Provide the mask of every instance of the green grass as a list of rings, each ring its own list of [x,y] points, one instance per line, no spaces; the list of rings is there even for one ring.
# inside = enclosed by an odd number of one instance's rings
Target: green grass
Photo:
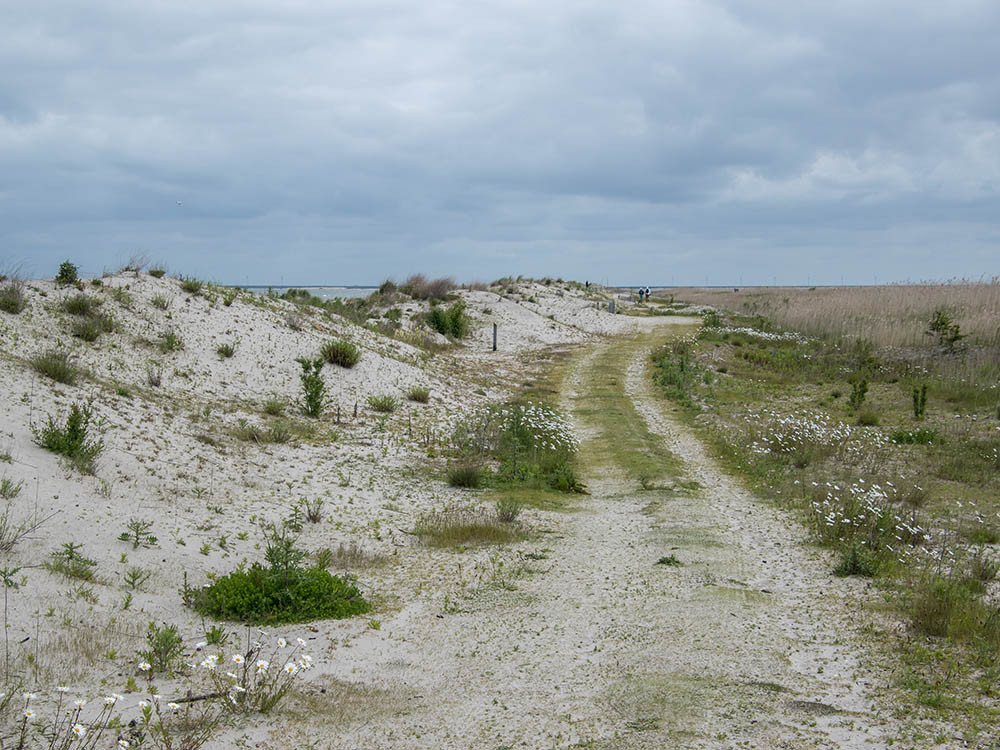
[[[81,373],[73,362],[68,352],[61,349],[53,349],[33,356],[29,361],[33,369],[57,382],[73,386]]]
[[[524,532],[512,524],[504,523],[494,516],[466,510],[439,512],[425,516],[418,521],[413,531],[427,546],[460,548],[473,546],[503,544],[514,542],[526,537]]]
[[[0,311],[10,314],[18,314],[24,310],[28,304],[24,289],[23,283],[16,281],[7,281],[0,289]]]
[[[653,340],[648,337],[639,337],[630,340],[620,339],[599,350],[582,372],[582,381],[573,411],[584,423],[596,429],[598,437],[585,442],[581,449],[583,465],[597,467],[617,467],[633,480],[644,483],[657,482],[681,476],[683,464],[665,445],[660,437],[650,431],[644,418],[636,410],[631,398],[625,395],[625,368],[637,354],[650,346]]]
[[[90,404],[73,404],[64,424],[60,425],[52,416],[48,416],[46,424],[34,429],[34,439],[38,445],[65,458],[75,468],[85,474],[94,474],[96,469],[96,460],[103,449],[103,440],[92,436],[93,414]]]
[[[326,341],[321,348],[320,353],[324,360],[329,363],[337,365],[346,369],[352,368],[361,360],[361,351],[356,345],[345,339]]]
[[[408,400],[419,403],[428,403],[430,398],[430,389],[426,387],[414,386],[407,390],[406,396]]]
[[[88,316],[96,312],[102,300],[80,293],[67,298],[63,301],[61,306],[63,311],[73,315],[84,316]]]
[[[368,406],[377,412],[384,413],[392,413],[399,407],[399,400],[393,396],[388,394],[381,394],[383,395],[372,396],[367,399]]]

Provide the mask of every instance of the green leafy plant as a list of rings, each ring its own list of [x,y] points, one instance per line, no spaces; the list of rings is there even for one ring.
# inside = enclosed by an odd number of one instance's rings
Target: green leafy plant
[[[183,342],[181,337],[173,330],[169,330],[161,335],[159,346],[160,350],[165,353],[177,351],[183,348]]]
[[[381,413],[392,413],[399,407],[399,400],[390,394],[381,394],[383,395],[372,396],[368,397],[367,402],[370,407],[374,410]]]
[[[51,560],[44,564],[49,571],[61,573],[67,577],[91,582],[94,578],[94,569],[97,564],[95,560],[86,557],[81,553],[82,545],[71,542],[63,543],[62,548],[51,553]]]
[[[323,344],[320,351],[322,357],[328,362],[349,369],[355,366],[361,360],[361,351],[356,345],[345,339],[331,340]]]
[[[235,352],[235,344],[224,343],[217,346],[216,352],[220,359],[231,358]]]
[[[234,289],[229,289],[224,293],[223,298],[223,306],[230,307],[234,301],[238,298],[238,290]]]
[[[147,548],[155,545],[158,538],[151,534],[152,522],[137,518],[131,518],[126,525],[126,530],[119,535],[119,540],[131,543],[134,550],[141,546]]]
[[[147,646],[146,650],[138,652],[138,656],[148,663],[153,672],[172,673],[175,663],[183,654],[183,641],[176,626],[164,623],[162,626],[158,626],[155,621],[151,621],[148,626],[146,636]]]
[[[24,483],[23,481],[15,481],[5,477],[0,480],[0,498],[7,499],[14,499],[20,492]]]
[[[925,382],[920,388],[914,387],[912,392],[913,412],[915,420],[923,420],[925,415],[927,399],[927,386]]]
[[[319,417],[324,409],[326,401],[326,387],[321,373],[324,362],[322,358],[313,359],[299,358],[295,361],[300,363],[302,370],[300,377],[303,393],[301,402],[303,413],[311,417]]]
[[[208,645],[215,645],[224,646],[228,641],[231,635],[222,626],[216,625],[212,625],[205,633],[205,640]]]
[[[163,310],[167,310],[170,305],[170,300],[162,294],[156,294],[151,299],[151,304],[158,309]]]
[[[130,589],[135,590],[142,586],[151,576],[151,571],[146,571],[139,567],[131,567],[123,576],[124,583],[130,587]]]
[[[67,285],[76,283],[78,279],[78,267],[67,259],[59,265],[58,271],[55,277],[55,283],[62,285]]]
[[[877,560],[865,549],[858,544],[853,544],[846,552],[834,570],[835,575],[843,577],[850,576],[873,577],[877,574],[878,568]]]
[[[217,578],[211,585],[193,594],[193,607],[202,614],[220,619],[238,620],[250,623],[271,624],[302,622],[318,619],[338,619],[369,611],[370,607],[354,584],[317,567],[308,568],[301,566],[307,554],[297,547],[295,537],[285,528],[272,527],[267,531],[266,566],[256,562],[248,569],[241,567],[226,576]]]
[[[682,566],[683,564],[676,556],[675,554],[671,554],[668,556],[662,556],[657,560],[656,564],[661,565],[675,567]]]
[[[428,314],[428,323],[434,330],[443,335],[448,335],[458,339],[464,338],[468,332],[469,320],[465,312],[465,304],[464,300],[459,299],[446,309],[440,306],[433,306]]]
[[[160,266],[156,266],[148,269],[148,274],[153,277],[158,279],[163,277],[166,273],[166,269]]]
[[[849,405],[852,410],[856,412],[860,409],[865,400],[868,390],[868,381],[864,378],[857,378],[851,384],[851,392],[849,398]]]
[[[911,444],[924,445],[933,443],[938,440],[937,432],[932,429],[921,428],[916,430],[897,430],[890,435],[890,439],[897,444]]]
[[[48,416],[46,425],[33,431],[36,444],[66,458],[71,465],[83,473],[94,474],[96,467],[96,460],[104,448],[103,439],[91,439],[88,434],[92,425],[93,415],[91,403],[72,405],[64,426],[60,426],[52,417]]]
[[[946,346],[949,350],[953,350],[959,341],[966,337],[961,332],[959,324],[953,321],[945,309],[939,308],[934,311],[925,334],[937,337],[939,345]]]

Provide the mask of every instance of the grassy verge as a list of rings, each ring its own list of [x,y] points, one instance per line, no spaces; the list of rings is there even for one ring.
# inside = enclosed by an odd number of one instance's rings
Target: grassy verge
[[[798,513],[817,543],[835,552],[834,574],[867,577],[883,590],[892,617],[902,619],[908,627],[897,635],[884,634],[900,651],[891,656],[908,718],[953,721],[967,737],[978,737],[997,721],[1000,610],[996,604],[1000,499],[1000,447],[994,389],[961,381],[968,364],[948,362],[957,354],[939,347],[920,354],[940,359],[925,369],[912,367],[913,352],[901,359],[862,340],[839,344],[771,330],[766,319],[716,316],[696,336],[664,346],[654,357],[654,379],[725,466],[757,492]]]
[[[637,352],[650,345],[651,340],[647,335],[630,339],[620,339],[599,350],[581,371],[582,381],[573,408],[574,414],[586,425],[594,430],[598,436],[585,442],[581,448],[581,462],[593,468],[616,468],[644,488],[681,476],[681,461],[667,449],[660,437],[650,432],[645,421],[625,392],[625,368],[634,358]]]

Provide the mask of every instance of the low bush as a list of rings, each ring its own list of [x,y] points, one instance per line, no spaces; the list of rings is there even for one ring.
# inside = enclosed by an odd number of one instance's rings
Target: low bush
[[[373,396],[368,397],[367,402],[370,408],[381,413],[392,413],[398,408],[399,402],[397,398],[388,394]]]
[[[407,391],[406,396],[408,400],[420,403],[428,403],[430,396],[430,389],[426,387],[413,386]]]
[[[93,342],[97,340],[101,333],[114,331],[114,319],[108,314],[96,314],[74,320],[71,326],[71,332],[73,336],[87,342]]]
[[[83,293],[79,293],[63,300],[61,307],[63,311],[70,314],[83,316],[92,315],[101,304],[101,300],[87,295]]]
[[[53,349],[36,355],[30,359],[31,366],[38,372],[45,375],[58,382],[69,385],[73,385],[79,375],[79,371],[66,350]]]
[[[453,278],[447,277],[428,279],[420,273],[412,276],[399,286],[400,291],[416,299],[442,299],[457,286]]]
[[[194,277],[183,276],[180,280],[180,285],[182,290],[187,293],[195,295],[199,293],[204,285],[204,282]]]
[[[158,279],[163,277],[166,273],[166,269],[162,267],[159,266],[148,269],[148,274],[153,277]]]
[[[472,489],[479,488],[482,484],[482,470],[478,465],[472,464],[459,464],[448,469],[447,474],[447,480],[449,485],[457,488],[468,488]]]
[[[859,545],[855,544],[850,547],[834,570],[834,574],[841,577],[850,576],[873,577],[877,574],[878,566],[877,560],[866,550]]]
[[[239,568],[193,594],[192,602],[195,609],[203,615],[221,619],[268,625],[303,622],[319,619],[340,619],[367,612],[372,608],[351,580],[332,575],[326,569],[301,567],[306,554],[295,547],[295,540],[284,531],[272,529],[269,534],[268,547],[265,555],[268,565],[254,563],[249,569]]]
[[[523,505],[520,501],[514,498],[501,498],[495,502],[495,510],[497,519],[504,523],[513,523],[518,517],[522,509]]]
[[[273,416],[280,416],[283,414],[286,404],[284,400],[276,396],[274,396],[265,400],[262,405],[262,410],[267,414]]]
[[[97,458],[103,450],[103,439],[92,439],[89,434],[93,418],[92,405],[88,404],[73,404],[64,425],[60,426],[50,415],[45,426],[33,430],[36,444],[66,458],[71,465],[83,473],[91,474],[95,472]]]
[[[360,349],[350,341],[344,339],[327,341],[321,348],[320,352],[322,357],[329,363],[338,365],[349,370],[360,361],[361,355]]]
[[[459,339],[464,338],[468,333],[469,320],[465,313],[465,304],[463,300],[458,300],[446,309],[440,306],[433,306],[428,315],[428,322],[431,328],[441,334]]]
[[[19,279],[9,279],[0,289],[0,311],[16,315],[23,311],[27,306],[27,299],[24,290],[24,285]]]
[[[163,333],[159,343],[160,350],[165,353],[170,352],[177,351],[183,348],[183,341],[179,334],[172,330]]]
[[[217,346],[216,351],[220,359],[231,358],[235,352],[235,344],[224,343]]]

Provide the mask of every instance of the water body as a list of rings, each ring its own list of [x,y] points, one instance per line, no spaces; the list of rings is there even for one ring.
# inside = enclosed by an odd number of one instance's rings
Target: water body
[[[269,290],[278,295],[282,295],[291,288],[304,290],[311,294],[324,300],[338,298],[365,298],[377,290],[378,286],[274,286],[270,287],[264,286],[247,286],[246,289],[261,294],[267,294]]]

